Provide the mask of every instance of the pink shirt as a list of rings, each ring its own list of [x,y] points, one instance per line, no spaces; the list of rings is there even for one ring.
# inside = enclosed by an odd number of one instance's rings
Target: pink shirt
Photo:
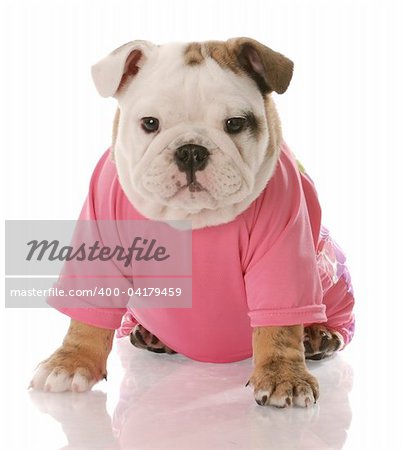
[[[354,322],[352,314],[353,296],[343,255],[321,224],[321,211],[314,185],[307,175],[300,172],[293,156],[284,143],[275,173],[260,196],[242,213],[229,223],[192,231],[192,308],[131,309],[129,315],[174,350],[196,360],[212,362],[230,362],[251,357],[251,327],[274,325],[287,325],[325,322],[342,333],[347,343],[351,338]],[[91,182],[89,194],[79,219],[116,220],[144,219],[129,202],[120,185],[115,166],[106,151],[96,167]],[[54,297],[48,300],[51,305],[77,320],[100,327],[118,329],[127,308],[69,308],[58,306],[58,299]],[[131,330],[126,327],[120,334],[126,334]],[[111,275],[116,271],[116,266],[111,267]],[[331,263],[332,257],[337,264]]]

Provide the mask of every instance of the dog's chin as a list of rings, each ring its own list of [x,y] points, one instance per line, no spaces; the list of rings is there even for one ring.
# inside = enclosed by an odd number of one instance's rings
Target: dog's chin
[[[199,183],[180,187],[175,194],[168,198],[161,198],[161,203],[172,208],[178,209],[190,214],[194,214],[199,212],[204,209],[208,209],[212,210],[218,208],[218,201]]]

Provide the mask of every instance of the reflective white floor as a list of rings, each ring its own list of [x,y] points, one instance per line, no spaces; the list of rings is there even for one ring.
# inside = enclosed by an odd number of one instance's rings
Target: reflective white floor
[[[320,402],[309,410],[299,408],[283,410],[255,405],[250,388],[243,387],[251,371],[251,360],[230,364],[214,364],[198,363],[181,356],[158,355],[136,349],[126,340],[117,341],[110,359],[108,382],[103,382],[92,392],[84,394],[63,393],[56,394],[28,391],[27,387],[32,370],[37,362],[55,348],[63,336],[67,323],[66,319],[53,310],[17,311],[7,310],[6,314],[8,333],[14,345],[7,346],[7,361],[17,371],[6,371],[5,395],[6,415],[6,443],[4,449],[70,449],[203,449],[217,448],[258,449],[382,449],[403,448],[399,427],[403,425],[394,382],[400,380],[400,375],[378,362],[367,352],[358,351],[360,338],[340,355],[326,362],[312,362],[309,367],[319,380],[321,388]],[[23,333],[16,333],[15,324],[18,320],[23,326]]]

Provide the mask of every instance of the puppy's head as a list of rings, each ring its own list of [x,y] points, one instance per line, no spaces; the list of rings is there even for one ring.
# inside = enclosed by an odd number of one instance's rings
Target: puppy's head
[[[92,68],[92,75],[99,93],[104,97],[113,96],[118,100],[118,112],[116,117],[113,150],[120,182],[128,198],[143,215],[156,220],[191,219],[195,228],[227,222],[247,208],[260,193],[273,173],[279,152],[280,132],[277,117],[269,95],[272,91],[284,93],[292,77],[293,64],[289,59],[252,39],[237,38],[223,42],[213,41],[201,43],[156,45],[143,41],[133,41],[118,48]]]

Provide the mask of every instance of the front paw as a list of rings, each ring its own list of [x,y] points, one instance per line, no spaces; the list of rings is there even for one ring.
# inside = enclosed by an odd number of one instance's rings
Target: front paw
[[[73,348],[69,348],[61,347],[47,359],[39,364],[30,384],[31,388],[48,392],[62,392],[66,391],[83,392],[90,390],[94,384],[106,377],[105,364],[88,354]]]
[[[291,363],[285,362],[279,366],[278,361],[273,361],[268,363],[261,367],[255,368],[253,373],[248,383],[253,386],[255,399],[260,406],[269,405],[280,408],[289,407],[293,405],[303,407],[309,407],[316,403],[319,396],[319,388],[317,380],[307,370],[304,365],[300,364],[296,366]]]

